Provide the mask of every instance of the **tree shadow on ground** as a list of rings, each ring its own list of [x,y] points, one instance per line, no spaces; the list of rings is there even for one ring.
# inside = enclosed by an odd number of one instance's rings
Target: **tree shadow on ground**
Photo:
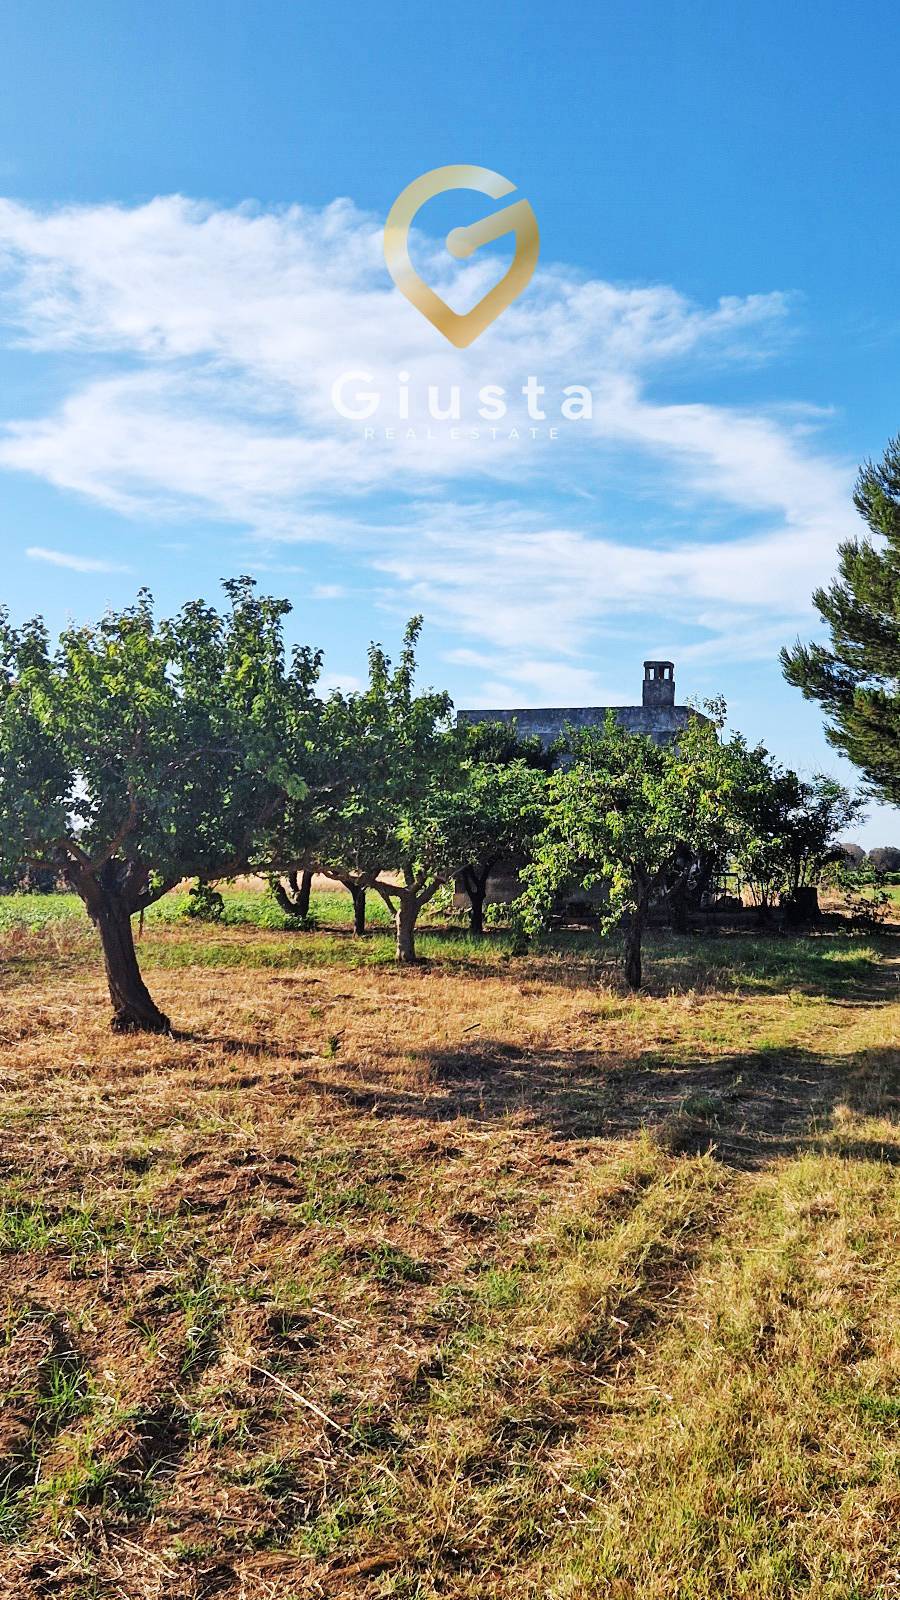
[[[208,1046],[218,1046],[224,1054],[261,1059],[275,1059],[293,1062],[307,1062],[318,1057],[320,1053],[314,1046],[302,1047],[292,1047],[281,1042],[267,1039],[248,1039],[235,1036],[213,1034],[205,1031],[173,1028],[170,1036],[175,1042]]]
[[[225,1053],[297,1063],[290,1080],[362,1114],[420,1122],[513,1120],[524,1129],[543,1130],[559,1141],[620,1138],[647,1128],[676,1151],[714,1150],[720,1160],[735,1166],[757,1167],[784,1153],[820,1146],[839,1106],[897,1124],[900,1051],[883,1047],[850,1055],[761,1042],[714,1057],[685,1041],[660,1050],[529,1050],[499,1039],[476,1039],[463,1045],[417,1051],[422,1087],[398,1088],[394,1083],[350,1076],[341,1068],[319,1076],[311,1064],[320,1052],[275,1040],[220,1037],[184,1031],[179,1039],[218,1045]],[[844,934],[761,939],[748,933],[711,941],[656,934],[649,953],[650,992],[633,998],[637,1006],[680,992],[697,993],[696,976],[705,978],[712,996],[724,1003],[759,994],[808,993],[872,1012],[897,1001],[900,996],[900,930],[890,929],[857,941]],[[573,950],[549,953],[544,962],[531,956],[521,970],[522,979],[596,986],[597,968]],[[849,1123],[846,1132],[835,1126],[829,1134],[829,1146],[843,1154],[900,1161],[900,1141],[853,1140]],[[430,981],[427,969],[399,974],[404,984]],[[492,966],[482,960],[472,966],[474,975],[488,976]],[[598,991],[618,1005],[621,997]],[[248,1076],[245,1087],[263,1081]],[[722,984],[723,970],[734,985]],[[499,967],[509,976],[510,962]]]
[[[820,928],[781,933],[741,925],[676,935],[663,928],[652,929],[644,941],[644,994],[651,997],[686,991],[740,995],[798,992],[867,1005],[900,1001],[900,926],[856,931],[845,918],[826,920]],[[596,932],[567,928],[537,940],[523,958],[509,953],[509,933],[490,932],[477,942],[467,930],[433,927],[418,930],[419,967],[406,970],[408,978],[423,977],[446,962],[449,970],[476,980],[524,974],[529,982],[547,982],[577,989],[608,987],[628,997],[621,971],[621,942],[613,935],[601,938]],[[428,957],[432,941],[458,946],[458,954]],[[881,961],[872,961],[873,949]]]
[[[820,1147],[837,1108],[889,1121],[898,1138],[883,1142],[837,1135],[832,1146],[837,1154],[900,1162],[900,1051],[885,1047],[834,1057],[802,1048],[758,1048],[710,1058],[611,1057],[597,1050],[527,1051],[491,1040],[469,1048],[422,1052],[419,1058],[427,1072],[428,1084],[417,1092],[323,1080],[310,1085],[359,1112],[377,1117],[442,1122],[463,1118],[477,1122],[516,1121],[522,1128],[547,1131],[557,1140],[617,1139],[649,1129],[675,1152],[694,1153],[709,1149],[727,1165],[755,1169],[782,1155]]]

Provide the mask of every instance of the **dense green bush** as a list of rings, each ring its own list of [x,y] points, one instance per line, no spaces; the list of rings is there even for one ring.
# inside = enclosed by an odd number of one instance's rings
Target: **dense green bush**
[[[225,911],[225,904],[222,894],[208,883],[199,882],[190,889],[182,914],[188,919],[214,923],[222,921]]]

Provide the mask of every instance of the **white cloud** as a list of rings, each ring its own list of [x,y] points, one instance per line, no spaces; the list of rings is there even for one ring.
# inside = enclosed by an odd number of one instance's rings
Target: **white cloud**
[[[420,607],[494,659],[492,671],[520,693],[580,698],[601,688],[575,661],[599,623],[648,614],[660,633],[686,635],[685,648],[714,655],[735,632],[745,653],[765,652],[808,618],[807,596],[833,565],[835,544],[853,528],[849,464],[829,457],[816,440],[823,417],[809,408],[712,403],[702,397],[709,372],[767,360],[791,334],[791,301],[777,293],[697,305],[666,285],[622,286],[588,279],[559,264],[541,267],[528,290],[468,352],[455,351],[394,290],[383,267],[380,222],[340,200],[322,210],[219,209],[174,196],[136,207],[88,206],[43,211],[0,200],[0,306],[11,338],[43,360],[65,351],[67,374],[81,358],[83,375],[45,416],[0,420],[0,467],[27,472],[129,517],[226,520],[267,546],[326,539],[380,571],[398,608]],[[424,437],[426,387],[461,385],[465,418],[476,423],[477,389],[486,381],[502,385],[516,402],[508,420],[524,424],[520,440],[453,438],[448,424]],[[409,372],[411,439],[364,441],[361,427],[336,415],[329,398],[337,374],[365,370],[384,399],[374,424],[397,423],[397,373]],[[564,385],[587,383],[595,396],[593,419],[560,425],[558,440],[530,439],[520,388],[530,372],[545,386],[546,427],[557,423]],[[441,292],[470,301],[492,280],[490,257],[450,271],[450,257],[420,239],[417,248]],[[668,399],[653,390],[664,373]]]
[[[366,686],[365,681],[359,676],[349,672],[333,671],[323,673],[318,682],[318,691],[321,695],[326,696],[333,691],[338,690],[346,694],[362,691]]]
[[[497,708],[513,705],[522,706],[559,705],[599,705],[615,701],[615,692],[605,690],[601,678],[592,670],[541,658],[509,657],[491,662],[491,670],[505,673],[505,680],[488,677],[482,685],[487,704],[494,700]]]
[[[568,527],[535,527],[523,513],[520,527],[494,526],[486,508],[473,518],[468,512],[462,530],[449,527],[442,514],[422,529],[414,546],[374,557],[375,564],[396,580],[417,606],[453,629],[502,649],[525,649],[531,643],[563,656],[579,655],[598,621],[606,631],[624,616],[656,613],[681,626],[707,628],[724,638],[751,629],[764,617],[783,641],[785,624],[805,624],[810,620],[809,587],[827,575],[832,561],[831,544],[814,525],[801,527],[788,539],[781,528],[716,543],[692,541],[666,549],[589,535]],[[480,665],[482,654],[455,655],[458,664]],[[771,650],[767,639],[760,641],[759,654]]]
[[[100,559],[34,546],[26,548],[25,555],[30,559],[81,573],[115,573],[124,574],[132,571],[129,567]]]

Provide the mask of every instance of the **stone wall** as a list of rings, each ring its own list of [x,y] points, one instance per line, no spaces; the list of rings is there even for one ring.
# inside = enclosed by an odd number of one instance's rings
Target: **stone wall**
[[[649,735],[660,745],[672,742],[685,727],[692,715],[703,715],[686,706],[666,704],[618,707],[529,708],[516,710],[488,709],[462,709],[457,712],[457,725],[486,722],[515,723],[518,733],[524,737],[537,735],[546,748],[564,732],[567,725],[580,729],[603,726],[608,709],[612,709],[617,721],[630,733]]]

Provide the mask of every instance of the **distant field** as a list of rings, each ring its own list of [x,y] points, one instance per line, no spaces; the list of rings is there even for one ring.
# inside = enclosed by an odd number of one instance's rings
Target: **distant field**
[[[173,896],[148,916],[139,952],[150,987],[179,1030],[171,1037],[113,1037],[91,928],[77,901],[39,896],[0,901],[0,1399],[0,1594],[14,1600],[102,1600],[116,1595],[172,1600],[742,1600],[891,1600],[899,1594],[900,1347],[898,1343],[900,928],[866,936],[653,938],[645,995],[623,991],[611,948],[586,932],[557,935],[523,958],[502,932],[478,943],[451,926],[424,930],[422,969],[397,971],[382,906],[378,932],[354,940],[345,894],[316,895],[317,932],[288,931],[256,892],[229,890],[225,925],[183,923]]]
[[[35,894],[0,895],[0,931],[16,926],[41,927],[48,923],[73,919],[79,923],[85,919],[85,910],[77,894]],[[223,885],[219,887],[225,902],[224,924],[231,926],[247,925],[284,929],[289,922],[272,897],[260,886],[238,887]],[[349,895],[339,884],[314,890],[311,900],[311,915],[323,927],[352,927],[352,903]],[[145,912],[145,921],[148,925],[183,921],[189,898],[188,891],[173,890]],[[374,925],[388,925],[388,909],[378,895],[368,895],[367,918]]]

